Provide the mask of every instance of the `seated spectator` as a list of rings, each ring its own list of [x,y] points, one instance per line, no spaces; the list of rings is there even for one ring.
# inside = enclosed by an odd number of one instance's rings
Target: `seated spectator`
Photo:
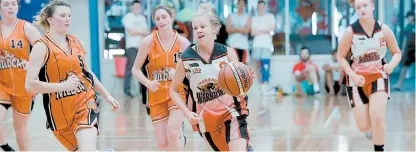
[[[342,71],[337,61],[337,56],[336,58],[337,53],[338,52],[334,51],[332,53],[332,59],[329,63],[325,64],[323,68],[325,71],[325,88],[329,95],[337,95],[341,88],[340,82],[341,74]]]
[[[314,65],[310,59],[309,48],[305,47],[304,46],[301,50],[300,55],[300,61],[293,67],[293,71],[292,72],[295,78],[296,82],[296,86],[294,86],[294,89],[295,95],[301,95],[299,96],[308,95],[320,94],[319,81],[319,69],[315,64]]]

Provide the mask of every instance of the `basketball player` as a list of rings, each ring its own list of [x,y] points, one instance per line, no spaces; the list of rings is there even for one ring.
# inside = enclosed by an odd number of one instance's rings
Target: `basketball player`
[[[167,150],[182,151],[185,143],[185,138],[181,132],[184,116],[183,112],[179,110],[172,100],[168,92],[173,77],[175,73],[175,67],[179,60],[181,53],[190,43],[185,37],[179,35],[177,31],[173,30],[172,25],[173,21],[171,9],[166,6],[160,5],[153,9],[153,18],[158,30],[154,30],[151,35],[145,37],[138,48],[140,49],[133,67],[133,73],[137,80],[148,88],[147,91],[147,105],[150,109],[150,115],[154,129],[154,132],[158,147],[162,150]],[[181,97],[185,99],[185,92],[182,85],[181,88]],[[147,76],[140,70],[145,65]]]
[[[340,67],[344,70],[347,75],[346,81],[347,87],[347,93],[355,119],[357,126],[362,132],[366,132],[371,129],[373,142],[375,151],[383,151],[385,139],[385,125],[386,105],[389,98],[390,90],[389,75],[399,63],[401,59],[401,53],[393,33],[390,28],[374,19],[373,12],[375,8],[373,0],[349,0],[350,3],[356,10],[359,20],[348,27],[339,45],[338,56]],[[385,63],[384,58],[387,50],[387,46],[393,56],[389,63]],[[353,54],[349,58],[349,53]]]
[[[234,97],[224,93],[219,85],[218,77],[221,67],[230,62],[238,62],[238,58],[236,53],[233,49],[221,44],[214,42],[217,33],[220,28],[220,22],[216,15],[204,6],[204,8],[200,8],[195,14],[192,23],[194,34],[197,38],[198,43],[190,46],[182,53],[181,59],[178,63],[176,69],[176,74],[172,82],[170,93],[172,98],[175,102],[185,114],[188,119],[193,126],[194,131],[198,131],[201,135],[210,145],[216,151],[243,151],[252,150],[249,131],[246,120],[248,115],[247,102],[247,96],[243,97]],[[190,89],[194,101],[199,104],[192,106],[192,111],[187,108],[180,93],[181,84],[185,77],[190,80]]]
[[[30,146],[30,136],[28,128],[28,119],[32,110],[34,94],[28,93],[25,89],[26,68],[29,58],[30,49],[41,36],[40,32],[31,24],[23,20],[17,19],[18,5],[18,0],[0,0],[1,17],[0,26],[1,31],[0,42],[0,120],[0,149],[7,151],[14,151],[6,142],[6,134],[7,132],[3,126],[3,122],[5,118],[7,109],[11,106],[13,109],[13,124],[16,135],[16,138],[19,150],[28,151]]]
[[[73,151],[77,150],[84,151],[95,151],[98,131],[98,118],[99,110],[95,91],[101,94],[112,106],[114,111],[119,110],[119,103],[110,94],[91,71],[85,63],[86,52],[78,38],[68,33],[71,22],[71,12],[69,3],[61,0],[55,0],[46,5],[40,12],[35,22],[46,30],[47,34],[37,41],[32,50],[26,80],[26,89],[30,92],[43,93],[43,97],[44,107],[47,118],[47,127],[50,128],[55,136],[67,150]]]

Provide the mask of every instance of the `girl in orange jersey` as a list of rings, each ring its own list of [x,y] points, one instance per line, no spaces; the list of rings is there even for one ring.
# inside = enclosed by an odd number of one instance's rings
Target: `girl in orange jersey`
[[[355,8],[359,19],[354,23],[349,26],[343,36],[338,48],[338,60],[341,67],[347,75],[346,80],[348,100],[351,106],[357,126],[363,132],[372,131],[372,139],[375,151],[383,151],[385,139],[385,120],[387,100],[389,99],[390,89],[389,75],[399,63],[401,59],[401,53],[394,35],[390,28],[374,19],[373,11],[375,9],[373,0],[349,0],[350,4]],[[387,47],[392,55],[392,60],[388,63],[384,60],[387,51]],[[347,58],[348,54],[352,55]]]
[[[238,62],[238,58],[236,53],[233,49],[221,44],[213,42],[221,26],[218,18],[206,4],[201,4],[199,10],[195,14],[192,23],[194,34],[197,38],[198,43],[190,46],[184,50],[176,68],[176,74],[172,82],[170,90],[171,96],[174,101],[185,114],[189,121],[193,126],[194,131],[198,131],[211,147],[216,151],[252,151],[253,149],[250,140],[250,135],[246,119],[248,115],[247,101],[248,97],[244,95],[240,97],[234,97],[224,93],[220,87],[218,80],[218,76],[222,66],[229,62]],[[180,95],[180,90],[181,84],[185,77],[189,79],[191,96],[197,108],[192,108],[192,111],[188,109]]]
[[[119,104],[103,86],[85,63],[86,51],[80,42],[75,36],[68,34],[69,29],[71,22],[71,10],[68,2],[59,0],[55,0],[46,5],[40,12],[36,19],[36,23],[44,28],[48,32],[34,46],[30,55],[30,62],[26,79],[26,89],[30,92],[43,93],[43,97],[44,107],[47,118],[47,126],[52,130],[54,135],[66,149],[73,151],[77,150],[84,151],[95,151],[98,131],[98,115],[99,111],[95,90],[99,93],[113,106],[113,110],[119,110]]]
[[[150,109],[150,114],[158,147],[163,150],[169,150],[182,151],[185,144],[186,140],[181,129],[183,122],[184,115],[182,111],[179,110],[172,100],[168,92],[172,78],[175,73],[175,68],[181,54],[181,51],[190,44],[188,40],[173,30],[172,25],[173,20],[171,10],[166,6],[157,6],[153,11],[153,18],[158,30],[153,31],[152,34],[143,39],[139,47],[139,51],[133,69],[133,73],[137,80],[148,88],[147,93],[147,105]],[[147,73],[147,78],[141,70],[142,66],[145,66]],[[185,92],[182,85],[181,90],[182,98],[185,98]],[[146,61],[147,65],[143,65]]]
[[[40,32],[31,24],[23,20],[17,19],[18,5],[18,0],[0,0],[1,17],[0,26],[1,31],[0,40],[0,118],[0,149],[7,151],[12,151],[13,149],[9,146],[5,140],[7,131],[3,127],[3,121],[5,118],[6,112],[9,107],[13,107],[13,121],[16,138],[19,150],[28,151],[30,146],[30,135],[28,129],[28,121],[33,105],[33,100],[34,94],[26,93],[24,82],[26,75],[25,69],[29,59],[30,48],[29,47],[34,45],[35,43],[41,36]]]

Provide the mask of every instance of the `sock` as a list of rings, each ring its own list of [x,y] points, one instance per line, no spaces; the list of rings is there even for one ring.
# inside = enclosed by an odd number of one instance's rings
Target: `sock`
[[[316,93],[319,92],[320,92],[319,85],[320,84],[313,84],[314,90]]]
[[[6,143],[0,146],[4,151],[15,151],[13,148],[8,145],[8,143]]]
[[[377,151],[384,151],[384,145],[374,145],[374,150]]]

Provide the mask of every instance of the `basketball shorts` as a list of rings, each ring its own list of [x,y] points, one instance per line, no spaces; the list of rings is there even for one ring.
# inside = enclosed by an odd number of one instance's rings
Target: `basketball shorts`
[[[14,96],[2,91],[0,91],[0,104],[7,109],[11,106],[17,113],[24,115],[29,115],[31,112],[33,108],[34,102],[34,96]]]
[[[247,115],[240,115],[242,116],[233,117],[229,120],[225,121],[222,128],[216,131],[206,132],[200,132],[201,135],[204,139],[211,147],[214,151],[229,151],[229,147],[228,146],[229,142],[238,139],[243,139],[247,140],[247,142],[246,149],[249,151],[253,151],[254,149],[250,141],[250,133],[246,121]]]
[[[306,80],[305,80],[301,82],[300,81],[300,86],[303,92],[308,95],[313,95],[315,93],[314,89],[313,84],[308,84],[310,83]],[[294,86],[293,87],[293,91],[296,91],[298,89],[296,85]]]
[[[354,108],[357,102],[361,102],[364,104],[370,103],[369,102],[369,96],[374,93],[377,92],[386,92],[390,98],[390,83],[388,78],[378,78],[380,79],[376,79],[375,81],[364,84],[364,86],[360,87],[357,86],[347,87],[347,94],[348,100],[350,104],[351,108]]]
[[[334,82],[333,86],[332,86],[328,86],[325,82],[325,88],[328,93],[329,93],[329,91],[330,87],[332,87],[334,89],[334,93],[337,94],[338,94],[339,90],[340,92],[341,86],[339,82],[340,81],[334,81]]]
[[[235,48],[235,50],[239,60],[239,62],[246,63],[248,62],[248,54],[247,50],[241,49],[239,49]]]
[[[150,111],[150,117],[152,121],[152,123],[157,123],[162,121],[168,118],[169,116],[169,111],[173,109],[178,108],[174,102],[173,100],[169,99],[168,101],[164,102],[154,105],[152,105],[149,107]]]
[[[97,103],[94,101],[88,101],[85,106],[79,107],[79,108],[76,112],[71,125],[63,129],[53,131],[53,133],[58,140],[67,150],[74,151],[78,149],[78,146],[75,134],[81,129],[84,128],[90,128],[94,127],[97,128],[97,132],[98,134],[99,109]]]

